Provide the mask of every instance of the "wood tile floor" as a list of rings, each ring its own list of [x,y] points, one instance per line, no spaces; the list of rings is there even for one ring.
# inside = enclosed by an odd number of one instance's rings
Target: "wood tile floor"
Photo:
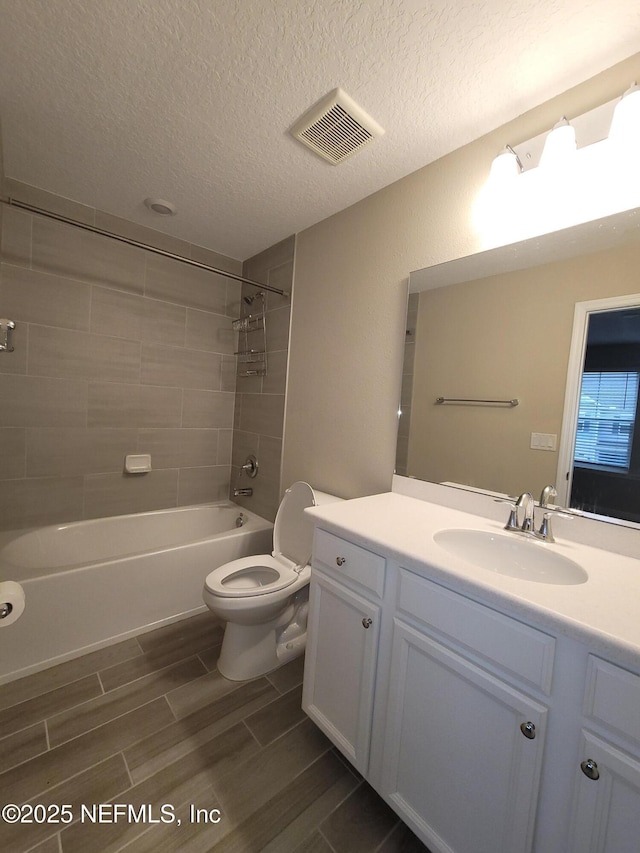
[[[223,630],[207,612],[0,687],[0,804],[39,804],[31,813],[33,823],[13,824],[0,820],[1,853],[144,853],[205,853],[303,853],[417,853],[426,849],[375,793],[349,766],[301,710],[302,658],[265,677],[240,684],[223,679],[215,667]],[[114,805],[129,804],[122,816]]]

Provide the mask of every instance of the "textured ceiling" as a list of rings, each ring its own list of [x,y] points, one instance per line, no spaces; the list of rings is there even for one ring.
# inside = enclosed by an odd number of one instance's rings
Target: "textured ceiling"
[[[314,0],[43,0],[0,0],[0,112],[6,175],[241,259],[245,258],[355,202],[637,52],[640,41],[640,5],[637,0]],[[291,139],[286,130],[309,106],[339,85],[387,130],[384,136],[340,166],[331,166]],[[162,221],[146,211],[141,201],[149,195],[174,201],[179,215]]]

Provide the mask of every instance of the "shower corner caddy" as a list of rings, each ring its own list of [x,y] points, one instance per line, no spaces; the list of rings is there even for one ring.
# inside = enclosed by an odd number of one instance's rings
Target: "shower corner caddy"
[[[235,353],[238,359],[239,366],[238,377],[267,376],[266,329],[265,304],[264,293],[258,293],[255,298],[261,297],[261,310],[257,313],[252,313],[232,321],[233,330],[239,332],[238,349]]]

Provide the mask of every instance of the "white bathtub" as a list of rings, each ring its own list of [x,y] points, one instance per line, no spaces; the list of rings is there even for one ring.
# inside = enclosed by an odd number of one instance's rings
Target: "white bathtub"
[[[203,606],[202,591],[205,576],[214,568],[240,556],[271,552],[273,524],[228,502],[210,504],[78,522],[0,535],[0,580],[15,580],[24,586],[26,603],[23,615],[14,623],[0,628],[0,684],[207,609]],[[244,524],[236,528],[236,521],[242,513]]]

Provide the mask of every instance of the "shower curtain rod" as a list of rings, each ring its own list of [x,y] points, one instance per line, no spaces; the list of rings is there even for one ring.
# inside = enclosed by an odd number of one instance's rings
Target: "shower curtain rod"
[[[287,291],[259,282],[247,278],[182,256],[114,233],[37,207],[10,197],[6,199],[0,199],[0,203],[65,223],[84,230],[119,241],[192,266],[212,272],[222,276],[286,297],[290,296]]]

